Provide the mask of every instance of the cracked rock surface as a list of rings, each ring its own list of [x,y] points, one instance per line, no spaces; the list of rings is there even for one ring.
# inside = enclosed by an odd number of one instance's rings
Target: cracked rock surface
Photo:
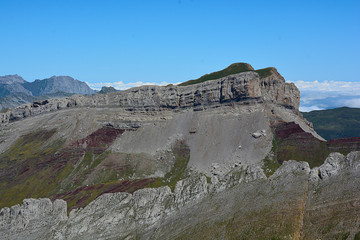
[[[347,236],[351,239],[359,231],[360,217],[360,152],[351,152],[346,156],[336,153],[330,154],[324,164],[311,170],[306,162],[287,161],[268,179],[260,169],[249,167],[210,182],[203,176],[193,176],[178,182],[173,193],[169,187],[137,190],[134,194],[122,193],[111,193],[102,195],[84,208],[72,210],[68,217],[66,213],[66,203],[60,199],[52,203],[49,199],[25,199],[22,205],[17,205],[10,208],[3,208],[0,212],[0,239],[172,239],[176,238],[197,239],[220,239],[243,238],[256,239],[268,236],[273,236],[283,239],[318,239],[324,237],[328,239]],[[326,177],[314,179],[314,170],[321,174],[326,171]]]

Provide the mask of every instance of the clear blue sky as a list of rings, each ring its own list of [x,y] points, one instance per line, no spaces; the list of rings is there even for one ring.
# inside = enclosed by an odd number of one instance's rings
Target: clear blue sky
[[[60,1],[48,0],[38,1],[0,0],[0,75],[19,74],[29,81],[46,78],[55,75],[70,75],[77,79],[91,83],[124,81],[124,83],[140,81],[147,82],[179,82],[195,78],[207,73],[222,69],[234,62],[248,62],[255,68],[275,66],[288,81],[334,80],[339,81],[360,81],[360,1],[339,0],[335,1],[304,1],[288,0],[284,1],[186,0],[141,1],[137,0]]]

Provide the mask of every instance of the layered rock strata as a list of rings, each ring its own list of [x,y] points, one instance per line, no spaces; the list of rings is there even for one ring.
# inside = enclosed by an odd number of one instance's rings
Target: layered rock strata
[[[79,95],[67,98],[59,99],[52,99],[36,103],[23,105],[0,115],[0,126],[8,123],[14,121],[48,112],[57,111],[63,109],[77,107],[116,107],[123,108],[129,111],[148,111],[155,110],[159,111],[164,110],[192,108],[199,110],[210,107],[217,107],[221,105],[242,104],[247,104],[259,102],[267,102],[277,104],[298,111],[300,95],[298,90],[294,84],[285,82],[283,78],[275,69],[272,75],[261,79],[256,72],[248,72],[227,76],[221,79],[213,80],[198,84],[181,87],[177,86],[162,87],[158,86],[145,86],[134,88],[124,91],[106,94],[99,94],[91,96],[83,96]]]

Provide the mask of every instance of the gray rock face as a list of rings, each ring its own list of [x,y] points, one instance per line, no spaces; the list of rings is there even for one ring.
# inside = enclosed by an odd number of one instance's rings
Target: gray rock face
[[[61,200],[56,200],[52,203],[49,199],[44,198],[40,199],[25,199],[22,205],[16,205],[10,208],[3,208],[0,212],[0,239],[26,239],[29,235],[35,237],[45,238],[44,233],[48,234],[58,227],[58,224],[67,220],[67,205],[65,201]]]
[[[13,93],[22,93],[27,95],[32,96],[32,95],[31,91],[30,91],[23,86],[26,82],[23,78],[17,75],[8,75],[4,76],[0,76],[0,89],[1,97],[4,97]]]
[[[72,210],[69,216],[66,215],[66,203],[61,200],[57,200],[52,204],[49,199],[26,199],[21,206],[17,205],[10,208],[3,208],[0,212],[0,239],[7,239],[46,239],[110,239],[114,238],[127,239],[146,239],[153,238],[170,239],[185,236],[192,232],[193,226],[197,226],[199,236],[203,236],[201,225],[205,227],[208,223],[205,219],[211,215],[214,221],[222,221],[230,217],[251,213],[251,217],[247,216],[247,221],[256,221],[260,228],[263,223],[269,226],[279,220],[266,221],[262,222],[263,218],[273,218],[265,212],[258,219],[253,211],[260,213],[272,205],[275,220],[277,208],[282,214],[281,219],[288,219],[289,223],[293,222],[293,227],[275,226],[273,234],[277,236],[291,236],[298,239],[311,234],[321,237],[311,225],[314,218],[313,211],[323,211],[330,204],[338,204],[340,195],[346,194],[350,185],[353,189],[349,201],[360,196],[360,190],[349,181],[349,177],[359,176],[360,152],[352,152],[346,157],[337,153],[331,154],[323,165],[318,168],[324,170],[327,174],[325,178],[319,178],[317,182],[307,181],[312,178],[309,166],[306,162],[286,161],[268,180],[260,168],[249,168],[212,181],[208,183],[205,177],[194,176],[178,182],[173,193],[168,186],[155,189],[140,189],[133,194],[123,193],[113,193],[105,194],[99,197],[84,208]],[[356,218],[360,220],[358,215],[349,214],[335,219],[340,222],[356,221],[355,223],[341,227],[348,232],[352,236],[357,232]],[[346,209],[356,212],[360,211],[357,205],[353,205]],[[246,232],[252,225],[244,224],[239,229]],[[330,239],[335,233],[331,230],[325,233]],[[216,239],[225,238],[220,235],[214,235]],[[337,190],[333,193],[328,192],[329,188]],[[237,210],[231,210],[235,205]],[[321,199],[320,206],[317,199]],[[236,236],[243,236],[241,232]],[[176,225],[176,230],[171,227]],[[322,195],[316,195],[320,191]],[[255,237],[260,235],[250,235]],[[188,224],[184,222],[185,218]]]
[[[272,74],[269,76],[260,79],[260,84],[264,101],[269,101],[280,104],[288,108],[298,110],[300,102],[300,93],[298,89],[294,83],[285,83],[285,79],[281,76],[275,68],[271,69]]]
[[[17,120],[47,112],[54,111],[72,107],[118,107],[123,108],[129,111],[175,110],[193,107],[194,111],[206,108],[215,108],[221,105],[244,104],[253,104],[265,102],[270,102],[293,109],[298,113],[299,101],[299,92],[295,85],[286,83],[282,77],[276,75],[260,80],[259,75],[253,71],[228,76],[217,80],[208,81],[203,83],[181,87],[177,86],[162,87],[158,86],[145,86],[134,88],[124,91],[105,94],[99,94],[91,96],[74,96],[69,98],[59,99],[51,99],[45,104],[35,106],[31,104],[24,105],[17,108],[4,114],[0,114],[0,126]]]
[[[331,153],[322,166],[312,169],[311,172],[304,216],[302,239],[355,239],[353,236],[359,232],[360,214],[360,173],[359,169],[360,163],[360,152],[351,152],[346,157],[339,153]]]
[[[346,161],[346,157],[339,153],[334,152],[336,153],[331,153],[322,165],[311,170],[311,180],[315,182],[320,180],[321,179],[326,179],[332,176],[339,174],[340,171],[347,165],[348,165]],[[353,152],[352,155],[354,154]]]
[[[30,91],[31,91],[34,96],[40,96],[54,93],[59,92],[73,93],[80,94],[91,94],[95,92],[84,82],[78,81],[71,77],[67,76],[52,76],[51,78],[40,80],[36,80],[33,82],[28,82],[24,83],[24,87]]]

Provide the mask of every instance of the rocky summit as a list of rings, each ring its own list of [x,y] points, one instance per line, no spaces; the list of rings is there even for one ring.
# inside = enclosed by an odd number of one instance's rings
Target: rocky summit
[[[299,112],[300,92],[294,84],[288,82],[273,68],[254,70],[249,64],[237,63],[228,68],[176,86],[144,86],[122,91],[112,91],[94,95],[74,95],[66,98],[35,101],[0,114],[0,209],[0,239],[358,239],[360,235],[360,141],[333,140],[328,142],[315,132],[311,124]]]

